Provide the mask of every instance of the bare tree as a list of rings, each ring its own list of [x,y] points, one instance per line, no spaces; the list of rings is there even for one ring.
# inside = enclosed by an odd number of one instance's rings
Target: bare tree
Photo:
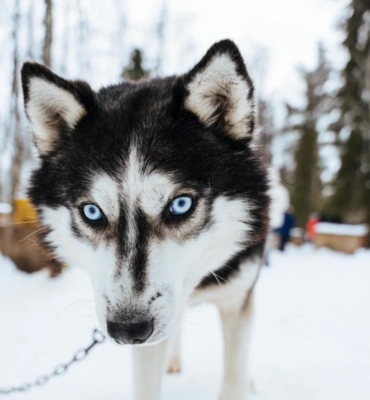
[[[35,5],[34,1],[31,0],[29,3],[27,22],[27,32],[28,40],[27,59],[29,60],[33,60],[34,58],[34,13]]]
[[[87,47],[89,43],[88,39],[90,35],[90,30],[88,20],[86,13],[81,2],[81,0],[77,0],[78,21],[77,30],[77,38],[78,36],[77,45],[77,50],[80,55],[80,71],[82,74],[86,74],[86,72],[90,70],[90,59],[89,55],[87,51]]]
[[[71,3],[67,1],[63,3],[63,9],[64,31],[62,43],[63,53],[63,57],[61,61],[60,68],[61,74],[66,75],[67,74],[69,58],[69,32],[71,28],[70,19],[70,7]]]
[[[155,70],[156,75],[160,75],[163,71],[162,72],[162,68],[165,52],[165,34],[168,16],[168,7],[167,0],[162,0],[162,6],[160,16],[157,27],[158,48],[156,65]]]
[[[126,17],[127,11],[126,4],[126,0],[115,0],[115,6],[118,17],[118,24],[117,29],[115,34],[117,38],[116,43],[117,48],[116,53],[119,61],[119,65],[124,65],[127,63],[127,59],[129,55],[127,51],[128,46],[127,45],[127,22]]]
[[[19,105],[19,40],[20,18],[20,0],[15,0],[15,9],[13,19],[13,29],[12,36],[14,49],[13,52],[13,72],[11,110],[11,121],[10,128],[13,132],[14,144],[14,151],[10,174],[11,183],[10,198],[12,200],[14,199],[18,192],[20,184],[24,150],[24,144],[22,135],[20,110]]]
[[[51,66],[51,53],[53,36],[52,32],[53,28],[53,5],[52,0],[45,0],[45,9],[44,24],[45,32],[42,57],[44,65],[50,68]]]
[[[35,43],[34,36],[34,23],[35,3],[33,0],[29,0],[27,16],[27,44],[26,59],[29,61],[33,61],[35,57],[34,50]],[[28,162],[32,162],[33,158],[32,148],[31,143],[32,143],[29,136],[29,132],[26,128],[23,134],[24,144],[24,148],[23,165]]]

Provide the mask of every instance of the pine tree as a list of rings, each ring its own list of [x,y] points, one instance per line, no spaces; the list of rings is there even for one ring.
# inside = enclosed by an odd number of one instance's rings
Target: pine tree
[[[343,84],[337,95],[337,105],[340,112],[340,118],[332,127],[339,137],[339,147],[341,154],[341,166],[333,182],[332,188],[334,193],[326,207],[332,214],[347,222],[370,222],[370,4],[369,0],[352,0],[349,9],[349,16],[345,24],[346,37],[343,44],[349,55],[349,59],[342,72]],[[345,131],[349,132],[345,139],[341,138],[340,133]]]
[[[144,69],[142,65],[143,56],[142,55],[142,51],[139,49],[135,49],[132,53],[129,65],[123,69],[121,76],[122,79],[134,81],[138,81],[145,78],[149,77],[150,73],[150,71]]]
[[[293,206],[298,226],[303,228],[306,224],[309,216],[312,212],[317,211],[320,204],[321,190],[322,184],[320,178],[321,167],[320,164],[318,138],[319,134],[318,125],[320,117],[325,111],[327,105],[328,95],[325,93],[324,86],[328,79],[330,73],[330,69],[325,56],[325,51],[320,44],[318,52],[318,66],[312,71],[301,70],[305,84],[305,106],[301,109],[288,106],[288,121],[285,131],[290,132],[294,132],[298,138],[293,152],[294,166],[291,176],[291,202]]]
[[[321,184],[319,175],[320,167],[318,153],[318,133],[316,129],[315,124],[311,122],[307,122],[299,128],[300,138],[294,155],[295,169],[293,174],[294,178],[291,190],[291,202],[293,206],[297,221],[297,226],[304,227],[308,220],[310,214],[318,209],[320,197]]]

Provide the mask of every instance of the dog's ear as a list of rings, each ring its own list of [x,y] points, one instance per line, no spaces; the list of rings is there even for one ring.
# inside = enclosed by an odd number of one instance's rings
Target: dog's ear
[[[94,101],[94,93],[87,83],[80,81],[69,81],[61,78],[40,64],[27,62],[23,65],[21,73],[25,108],[28,118],[32,125],[35,143],[41,155],[45,155],[54,149],[63,133],[71,132],[80,121],[88,112],[89,107]]]
[[[199,63],[188,73],[184,75],[183,80],[186,92],[185,96],[184,107],[193,113],[207,126],[217,126],[223,129],[231,137],[235,139],[243,139],[251,137],[254,127],[254,107],[253,96],[254,88],[239,50],[231,40],[223,40],[213,45]]]

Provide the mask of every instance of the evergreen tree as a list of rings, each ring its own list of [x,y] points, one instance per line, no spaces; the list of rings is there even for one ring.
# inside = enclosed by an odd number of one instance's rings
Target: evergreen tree
[[[291,188],[291,202],[293,206],[298,226],[303,227],[306,225],[310,214],[318,209],[320,196],[321,184],[319,174],[320,170],[318,152],[318,133],[314,123],[307,122],[299,128],[299,132],[300,136],[294,156],[295,168],[293,175],[293,184]]]
[[[125,67],[122,72],[121,77],[122,79],[134,81],[138,81],[145,78],[149,77],[150,71],[144,69],[142,65],[142,58],[143,60],[142,51],[139,49],[135,49],[132,53],[130,61],[128,67]]]
[[[333,214],[348,222],[370,222],[370,4],[369,0],[351,0],[349,16],[345,24],[346,39],[343,44],[348,51],[349,59],[342,72],[343,84],[337,95],[337,105],[340,112],[340,119],[331,127],[338,134],[341,157],[341,166],[333,182],[333,195],[325,208]],[[346,131],[350,134],[343,139],[340,133]]]
[[[324,86],[328,79],[330,72],[323,47],[320,44],[318,52],[318,66],[312,71],[302,71],[303,78],[305,82],[305,106],[301,109],[288,106],[288,120],[285,131],[294,132],[298,137],[293,153],[294,163],[294,169],[291,174],[290,185],[291,183],[291,202],[293,206],[298,226],[303,227],[306,225],[310,213],[317,211],[320,204],[321,185],[320,174],[321,170],[320,165],[318,138],[319,134],[318,125],[320,117],[325,111],[328,106],[328,96],[324,90]]]

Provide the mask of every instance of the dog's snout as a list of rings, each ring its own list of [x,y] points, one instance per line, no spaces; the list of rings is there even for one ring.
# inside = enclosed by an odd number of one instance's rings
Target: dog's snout
[[[135,323],[124,323],[108,322],[107,327],[109,335],[117,342],[121,344],[142,344],[150,337],[153,332],[154,326],[153,320],[144,321]]]

